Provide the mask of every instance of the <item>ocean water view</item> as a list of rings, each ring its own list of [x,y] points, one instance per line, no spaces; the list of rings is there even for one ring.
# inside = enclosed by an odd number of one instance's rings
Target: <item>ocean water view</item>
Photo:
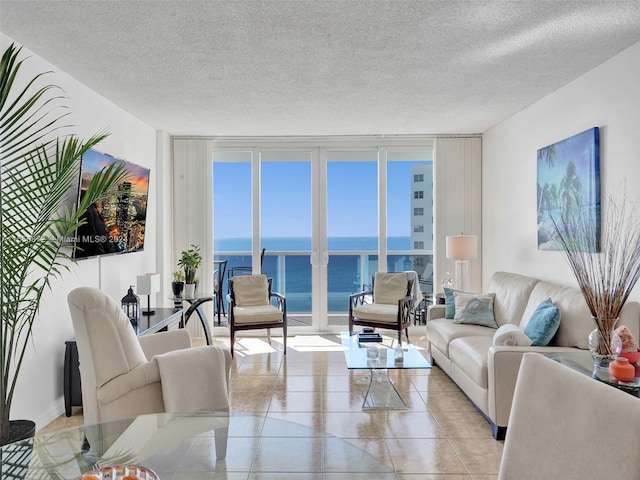
[[[327,309],[329,313],[342,314],[348,312],[348,296],[370,286],[372,275],[378,271],[378,241],[376,237],[329,237],[329,260],[327,266]],[[273,279],[273,290],[286,295],[288,312],[305,314],[312,312],[312,266],[310,262],[311,239],[306,237],[290,238],[264,238],[261,243],[266,250],[261,271]],[[420,276],[431,275],[432,254],[411,254],[410,237],[388,237],[387,271],[417,270]],[[251,266],[251,238],[229,238],[214,241],[215,260],[227,260],[227,269],[238,266]]]
[[[328,240],[328,246],[330,251],[377,251],[378,247],[378,237],[330,237]],[[273,238],[262,238],[262,247],[268,251],[285,252],[311,251],[311,237],[271,237]],[[251,252],[251,238],[223,238],[214,240],[214,252],[222,254],[225,252]],[[410,237],[398,236],[396,237],[387,237],[388,250],[396,250],[406,251],[411,249],[411,241]]]

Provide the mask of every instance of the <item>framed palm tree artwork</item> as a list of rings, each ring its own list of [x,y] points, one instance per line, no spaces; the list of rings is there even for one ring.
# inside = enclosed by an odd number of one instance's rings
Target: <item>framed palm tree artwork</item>
[[[584,225],[589,225],[588,231],[591,238],[588,243],[593,249],[599,250],[600,228],[600,176],[599,153],[599,127],[593,128],[537,150],[537,233],[539,250],[564,250],[557,235],[554,224],[570,231],[574,226],[583,230]]]

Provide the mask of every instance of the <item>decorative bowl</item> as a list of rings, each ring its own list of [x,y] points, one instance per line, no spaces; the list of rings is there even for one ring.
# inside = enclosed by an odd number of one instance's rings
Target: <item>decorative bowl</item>
[[[635,351],[637,352],[620,352],[619,356],[627,358],[630,364],[635,364],[639,362],[640,362],[640,351]]]
[[[86,472],[82,475],[76,478],[75,480],[159,480],[158,475],[150,469],[137,465],[118,465],[114,466],[110,466]]]

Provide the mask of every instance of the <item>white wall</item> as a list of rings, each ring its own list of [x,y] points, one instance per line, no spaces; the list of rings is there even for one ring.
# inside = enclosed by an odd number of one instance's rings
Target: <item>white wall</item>
[[[49,82],[61,86],[69,98],[68,104],[71,112],[70,121],[77,126],[75,130],[81,138],[86,138],[105,128],[112,134],[96,149],[117,157],[151,168],[147,231],[144,251],[131,254],[82,260],[60,279],[53,281],[52,291],[45,293],[40,314],[35,323],[33,341],[21,373],[16,397],[13,402],[12,418],[27,418],[35,421],[39,429],[63,413],[63,375],[64,341],[74,336],[66,298],[68,292],[78,286],[91,286],[102,289],[118,300],[125,294],[128,285],[135,285],[136,275],[156,270],[156,237],[157,195],[156,132],[149,126],[143,123],[59,70],[25,48],[22,52],[31,56],[23,69],[30,74],[51,70],[55,73],[47,77]],[[12,41],[0,33],[0,45],[4,51]]]
[[[638,141],[640,129],[640,42],[576,80],[486,132],[483,137],[483,286],[493,273],[500,270],[520,273],[573,286],[577,284],[561,252],[537,251],[536,212],[536,178],[537,173],[536,154],[538,149],[595,126],[600,127],[601,196],[603,203],[608,195],[626,184],[627,195],[634,199],[640,198],[640,145]],[[638,299],[637,288],[632,296]]]

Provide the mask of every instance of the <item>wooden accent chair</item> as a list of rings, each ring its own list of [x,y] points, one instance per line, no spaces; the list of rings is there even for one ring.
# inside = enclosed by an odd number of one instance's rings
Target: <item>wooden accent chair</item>
[[[408,342],[409,340],[407,329],[411,323],[411,318],[413,303],[413,281],[406,272],[396,273],[377,272],[373,278],[371,291],[365,291],[349,296],[349,332],[352,336],[354,325],[366,326],[385,329],[396,330],[398,335],[398,342],[402,343],[402,332],[404,331]]]
[[[286,298],[281,294],[271,291],[272,279],[263,274],[251,274],[249,275],[237,275],[229,278],[229,292],[228,297],[231,353],[233,357],[236,332],[241,330],[266,329],[270,343],[270,329],[275,328],[283,328],[284,354],[286,354],[287,326]]]

